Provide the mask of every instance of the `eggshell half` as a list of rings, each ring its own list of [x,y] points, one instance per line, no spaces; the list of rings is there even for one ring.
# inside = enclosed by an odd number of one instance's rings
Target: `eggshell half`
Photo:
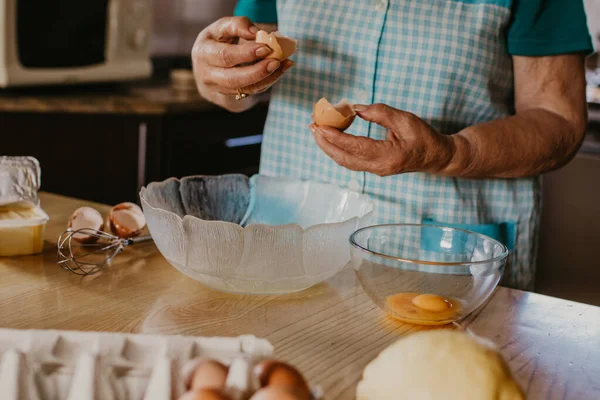
[[[282,61],[287,59],[296,52],[297,46],[297,41],[295,40],[281,35],[277,32],[269,33],[262,30],[256,34],[256,43],[264,44],[273,50],[266,58],[276,59]]]
[[[317,125],[328,126],[344,131],[349,128],[354,121],[356,114],[350,104],[346,101],[341,101],[340,103],[333,105],[325,98],[321,98],[313,107],[313,120]]]
[[[73,231],[76,231],[82,229],[86,229],[101,230],[103,223],[102,215],[96,210],[90,207],[81,207],[74,211],[68,222],[68,228]],[[73,235],[73,239],[81,243],[92,243],[97,241],[97,237],[90,236],[83,233],[77,233]]]
[[[108,214],[107,223],[107,227],[109,231],[122,238],[128,238],[138,236],[146,225],[146,221],[143,212],[139,206],[133,203],[125,202],[127,203],[121,203],[113,207]]]

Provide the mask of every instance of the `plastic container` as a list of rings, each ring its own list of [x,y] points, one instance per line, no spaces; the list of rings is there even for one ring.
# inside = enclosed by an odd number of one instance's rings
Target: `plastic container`
[[[32,157],[24,157],[0,156],[0,206],[13,204],[26,203],[35,206],[39,206],[38,190],[41,184],[41,169],[38,160]]]
[[[0,256],[7,256],[30,255],[40,253],[43,251],[45,225],[49,219],[48,215],[40,208],[16,204],[12,205],[0,206]]]

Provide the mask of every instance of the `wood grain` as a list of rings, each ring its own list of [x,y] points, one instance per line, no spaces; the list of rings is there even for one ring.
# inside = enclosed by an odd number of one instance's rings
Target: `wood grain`
[[[106,213],[108,207],[49,194],[42,194],[42,206],[51,217],[47,230],[45,251],[42,255],[0,259],[0,326],[14,328],[63,329],[123,332],[220,336],[252,334],[268,339],[275,346],[277,356],[296,365],[312,383],[322,386],[328,399],[351,399],[364,366],[384,348],[405,334],[426,329],[401,323],[384,316],[362,291],[352,271],[346,270],[327,282],[301,293],[284,296],[238,296],[213,291],[179,273],[166,262],[153,245],[127,249],[105,273],[82,279],[59,268],[55,263],[56,240],[72,211],[80,206],[91,205]],[[600,308],[538,295],[500,288],[485,306],[463,321],[462,325],[476,334],[488,337],[496,342],[531,399],[600,399]]]

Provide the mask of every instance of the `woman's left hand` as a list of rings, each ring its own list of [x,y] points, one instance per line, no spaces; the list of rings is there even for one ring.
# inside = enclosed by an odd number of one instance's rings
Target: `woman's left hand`
[[[409,172],[441,173],[448,167],[454,155],[455,147],[452,137],[438,133],[432,127],[415,115],[383,104],[376,104],[368,106],[355,105],[354,108],[360,118],[381,125],[389,130],[387,140],[379,140],[348,134],[334,128],[312,124],[310,128],[319,147],[338,164],[351,170],[368,172],[381,176],[386,176]]]

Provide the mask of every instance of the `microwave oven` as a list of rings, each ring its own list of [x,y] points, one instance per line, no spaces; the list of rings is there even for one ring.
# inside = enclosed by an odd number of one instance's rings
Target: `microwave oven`
[[[0,0],[0,87],[65,84],[78,83],[120,81],[143,78],[151,75],[150,44],[153,0]]]

